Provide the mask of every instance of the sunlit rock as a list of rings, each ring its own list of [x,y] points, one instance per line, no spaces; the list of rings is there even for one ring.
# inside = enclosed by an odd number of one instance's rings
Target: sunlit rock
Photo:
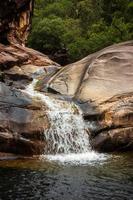
[[[100,151],[116,151],[129,150],[133,149],[133,41],[122,43],[108,47],[83,59],[82,60],[67,66],[62,69],[53,76],[45,83],[42,82],[42,86],[40,87],[47,85],[48,91],[60,93],[60,95],[68,96],[72,98],[82,109],[85,120],[89,122],[88,130],[89,129],[91,133],[90,139],[92,147]]]

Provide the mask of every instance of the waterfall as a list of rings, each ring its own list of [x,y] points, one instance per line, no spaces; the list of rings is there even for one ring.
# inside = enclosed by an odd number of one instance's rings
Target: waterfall
[[[44,140],[45,138],[47,144],[44,148],[44,156],[50,160],[55,160],[63,162],[68,162],[74,160],[79,163],[82,161],[84,163],[98,159],[103,159],[105,158],[102,154],[100,155],[91,150],[89,142],[89,136],[87,130],[87,128],[85,122],[82,117],[82,113],[78,106],[76,105],[72,102],[64,101],[59,99],[53,98],[53,97],[37,91],[36,92],[34,88],[38,80],[34,79],[32,83],[24,90],[27,93],[31,96],[39,99],[48,107],[47,112],[47,114],[49,118],[50,123],[50,127],[48,130],[44,130]]]
[[[73,153],[83,153],[88,152],[90,146],[89,143],[89,139],[88,134],[86,130],[86,126],[84,121],[82,117],[82,114],[80,110],[73,102],[69,102],[57,99],[55,99],[51,97],[41,93],[34,90],[34,87],[36,83],[36,79],[27,87],[26,92],[28,93],[34,97],[39,98],[45,103],[48,108],[47,112],[50,122],[50,129],[46,130],[44,130],[44,137],[47,143],[47,146],[45,150],[48,154],[55,153],[62,153],[66,154]]]

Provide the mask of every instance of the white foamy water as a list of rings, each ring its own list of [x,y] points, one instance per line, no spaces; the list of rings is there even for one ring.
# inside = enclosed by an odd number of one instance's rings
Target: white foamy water
[[[25,91],[33,97],[36,98],[41,99],[45,104],[48,108],[47,112],[50,122],[51,126],[48,130],[44,130],[44,140],[45,138],[47,144],[44,150],[44,154],[41,158],[50,160],[51,161],[56,161],[62,163],[85,164],[91,161],[92,162],[98,160],[104,160],[105,158],[104,154],[99,154],[91,150],[89,142],[89,137],[86,129],[86,125],[82,117],[82,114],[79,108],[73,103],[55,99],[49,96],[43,94],[34,90],[34,87],[37,81],[35,79],[27,88]]]
[[[65,154],[49,155],[43,155],[39,158],[42,159],[44,159],[49,161],[52,162],[56,162],[63,165],[69,164],[70,165],[83,165],[94,164],[98,162],[99,164],[104,162],[109,156],[105,154],[96,153],[95,151],[89,151],[85,153],[77,153]]]

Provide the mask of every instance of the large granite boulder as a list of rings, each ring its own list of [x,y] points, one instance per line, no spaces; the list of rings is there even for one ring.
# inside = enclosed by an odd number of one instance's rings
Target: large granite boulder
[[[111,46],[91,55],[88,56],[82,60],[64,67],[58,71],[53,75],[51,75],[47,80],[46,77],[40,81],[40,86],[38,83],[38,90],[43,91],[47,90],[48,91],[72,98],[83,110],[83,115],[85,119],[88,123],[88,128],[90,132],[90,136],[92,147],[100,151],[112,151],[133,150],[133,41],[128,42],[122,43]]]

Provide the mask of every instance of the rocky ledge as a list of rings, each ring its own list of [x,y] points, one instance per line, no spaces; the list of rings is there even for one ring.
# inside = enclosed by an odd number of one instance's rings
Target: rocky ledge
[[[104,151],[108,152],[133,150],[133,41],[127,42],[111,46],[91,55],[88,56],[80,61],[61,68],[58,64],[52,61],[46,56],[34,50],[18,45],[6,45],[0,44],[0,152],[27,155],[35,155],[43,153],[46,142],[44,139],[43,134],[44,130],[48,129],[50,125],[48,117],[46,113],[47,109],[46,105],[38,99],[36,99],[25,93],[24,90],[33,79],[39,79],[36,85],[36,89],[42,92],[52,93],[55,98],[61,98],[65,100],[70,99],[80,106],[83,112],[83,116],[88,125],[88,129],[90,134],[91,147],[99,151]]]
[[[91,144],[93,148],[99,151],[120,151],[133,150],[133,41],[129,41],[111,46],[89,56],[77,62],[64,67],[60,70],[53,76],[53,74],[46,82],[46,78],[43,78],[40,82],[40,87],[38,84],[38,90],[45,91],[47,85],[47,90],[61,95],[68,96],[76,103],[82,108],[83,112],[84,119],[89,123],[89,127]]]

